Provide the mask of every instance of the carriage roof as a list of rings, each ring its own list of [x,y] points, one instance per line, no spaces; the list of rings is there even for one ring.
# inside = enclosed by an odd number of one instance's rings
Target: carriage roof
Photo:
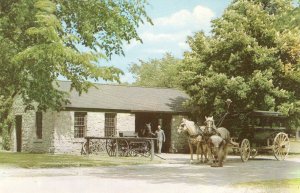
[[[287,125],[287,116],[286,116],[279,112],[272,111],[268,111],[252,110],[254,111],[242,112],[233,112],[228,115],[224,120],[222,124],[224,127],[240,129],[246,127],[250,129],[252,126],[256,125],[255,127],[256,129],[269,130],[269,129],[274,130],[278,130],[285,129]],[[251,127],[249,126],[252,125]]]
[[[262,117],[275,117],[283,118],[287,117],[282,114],[283,113],[272,111],[263,111],[256,110],[252,111],[249,115],[249,116]]]
[[[244,115],[243,118],[244,116],[251,117],[272,117],[277,118],[275,117],[282,118],[286,118],[288,117],[279,112],[271,111],[266,111],[256,110],[252,110],[254,111],[242,112],[231,112],[229,115],[229,117],[239,117],[240,115]]]

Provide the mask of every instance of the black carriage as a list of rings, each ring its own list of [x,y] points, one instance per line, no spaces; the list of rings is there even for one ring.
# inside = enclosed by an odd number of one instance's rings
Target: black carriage
[[[254,158],[258,153],[268,152],[272,151],[274,155],[277,160],[284,160],[289,152],[290,145],[289,138],[287,132],[287,117],[278,112],[264,111],[253,111],[246,113],[231,113],[226,116],[221,126],[228,128],[235,141],[239,143],[239,147],[233,147],[233,151],[239,151],[242,161],[247,161],[250,157]]]

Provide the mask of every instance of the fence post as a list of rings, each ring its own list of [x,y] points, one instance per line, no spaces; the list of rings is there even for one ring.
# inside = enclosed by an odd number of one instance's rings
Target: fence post
[[[151,139],[151,162],[154,158],[154,139]]]
[[[116,157],[118,157],[118,139],[116,137]]]
[[[86,146],[87,144],[86,149],[87,152],[86,152],[88,156],[90,152],[90,142],[89,144],[90,140],[89,138],[85,138],[87,139],[87,142]]]

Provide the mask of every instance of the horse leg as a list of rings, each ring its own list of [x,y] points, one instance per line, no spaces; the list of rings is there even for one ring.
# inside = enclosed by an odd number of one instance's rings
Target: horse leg
[[[204,148],[203,150],[203,145],[200,141],[199,148],[201,156],[201,163],[203,163],[203,156]]]
[[[189,142],[190,154],[191,156],[190,163],[194,162],[193,161],[193,149],[192,144],[193,143]]]
[[[207,155],[208,151],[207,153],[207,145],[206,144],[202,144],[202,150],[203,148],[202,152],[203,150],[202,154],[204,155],[204,163],[207,163],[208,162]]]
[[[227,153],[227,144],[225,144],[224,147],[224,161],[226,161],[227,155],[228,151]]]
[[[200,142],[197,142],[197,160],[199,163],[199,152],[200,148],[199,150]]]
[[[223,167],[223,163],[226,156],[226,151],[227,147],[226,149],[226,144],[222,144],[219,149],[218,154],[218,165],[219,167]]]
[[[212,152],[212,148],[208,145],[207,146],[207,152],[208,160],[208,164],[212,164],[214,159],[214,157],[212,156],[214,156]]]

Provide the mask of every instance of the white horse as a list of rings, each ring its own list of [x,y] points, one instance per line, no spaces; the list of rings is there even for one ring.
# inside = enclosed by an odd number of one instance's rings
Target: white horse
[[[196,148],[197,158],[198,162],[199,160],[199,153],[201,153],[201,162],[203,162],[203,154],[205,158],[205,163],[208,159],[207,158],[207,151],[206,144],[204,143],[202,135],[204,131],[204,126],[198,127],[194,122],[183,118],[181,123],[178,129],[178,133],[187,132],[188,134],[188,142],[190,150],[191,158],[191,164],[193,161],[193,145],[196,145],[197,149]]]

